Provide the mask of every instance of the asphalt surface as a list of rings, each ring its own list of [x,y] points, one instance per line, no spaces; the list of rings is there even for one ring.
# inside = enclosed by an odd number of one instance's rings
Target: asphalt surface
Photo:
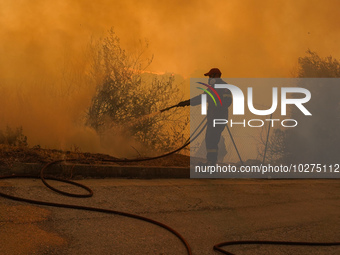
[[[219,254],[211,249],[214,244],[230,240],[264,240],[334,242],[340,242],[340,180],[201,180],[179,179],[147,180],[107,179],[90,179],[78,181],[94,189],[94,197],[86,199],[67,198],[45,188],[39,180],[0,180],[0,189],[10,194],[40,200],[105,208],[139,214],[162,222],[174,228],[186,238],[192,248],[193,254],[200,255]],[[8,200],[0,197],[0,254],[165,254],[187,254],[181,242],[168,232],[152,224],[120,216],[58,208],[36,206]],[[340,247],[298,247],[249,245],[231,247],[226,249],[237,254],[340,254]],[[75,189],[53,181],[54,186],[70,191]]]

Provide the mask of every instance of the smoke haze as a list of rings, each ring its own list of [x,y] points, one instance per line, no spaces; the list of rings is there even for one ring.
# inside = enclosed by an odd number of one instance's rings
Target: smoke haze
[[[340,16],[337,11],[340,3],[336,0],[318,1],[303,0],[299,1],[238,0],[224,1],[172,1],[167,2],[155,0],[138,1],[134,0],[120,1],[105,0],[91,1],[85,0],[73,1],[61,0],[57,1],[31,0],[0,0],[0,98],[1,102],[0,117],[1,129],[5,126],[22,126],[31,146],[38,144],[42,146],[69,149],[74,145],[79,146],[85,151],[100,151],[101,146],[96,133],[92,130],[83,126],[81,121],[95,91],[94,85],[83,77],[87,67],[86,47],[91,39],[105,36],[105,32],[112,26],[121,40],[122,47],[132,50],[139,45],[139,40],[148,39],[150,46],[147,55],[154,54],[154,61],[149,67],[150,72],[170,72],[186,77],[202,77],[203,73],[213,67],[220,67],[224,77],[290,77],[299,57],[304,55],[308,48],[324,56],[340,57],[340,35],[339,30]]]

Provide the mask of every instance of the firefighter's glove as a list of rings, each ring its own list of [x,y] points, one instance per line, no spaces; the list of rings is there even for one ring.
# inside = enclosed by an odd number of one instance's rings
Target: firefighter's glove
[[[185,101],[180,102],[177,106],[179,107],[183,107],[191,105],[190,104],[190,99]]]

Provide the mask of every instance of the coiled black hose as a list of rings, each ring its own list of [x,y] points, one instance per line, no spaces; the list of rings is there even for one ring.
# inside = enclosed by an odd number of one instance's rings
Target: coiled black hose
[[[55,207],[98,212],[123,216],[145,221],[163,228],[177,237],[182,242],[186,249],[187,255],[192,255],[192,251],[190,246],[184,237],[174,229],[165,224],[149,218],[130,213],[94,207],[83,206],[58,203],[35,200],[9,195],[0,191],[0,196],[9,199],[22,202],[39,205]],[[67,159],[65,160],[59,160],[47,163],[42,169],[39,176],[29,175],[16,175],[0,176],[0,179],[29,178],[38,179],[40,178],[45,185],[52,190],[63,195],[68,196],[81,198],[90,197],[93,195],[93,191],[89,187],[72,181],[53,177],[44,177],[44,171],[51,165],[66,161],[75,161],[78,159]],[[214,245],[213,249],[223,254],[234,255],[233,253],[223,250],[225,249],[220,248],[224,246],[239,245],[258,244],[281,245],[328,246],[340,245],[340,242],[328,243],[300,242],[270,241],[232,241],[230,242],[225,242]],[[205,118],[192,134],[193,138],[190,142],[190,137],[184,144],[184,145],[173,151],[159,156],[147,158],[135,159],[109,160],[104,161],[121,162],[132,162],[150,160],[161,158],[172,154],[179,151],[187,146],[201,134],[205,128],[207,123],[202,127],[198,134],[194,135],[202,125]],[[70,184],[84,189],[88,193],[82,194],[75,194],[62,191],[48,184],[47,180],[53,180]]]
[[[50,166],[54,164],[67,161],[75,161],[78,159],[66,159],[64,160],[58,160],[48,163],[42,168],[39,176],[29,175],[16,175],[0,176],[0,179],[28,178],[38,179],[40,178],[44,184],[50,189],[60,194],[67,196],[73,197],[84,198],[93,196],[93,192],[90,188],[86,186],[69,180],[53,177],[45,177],[45,170]],[[165,224],[155,220],[135,214],[107,209],[92,207],[74,205],[42,201],[30,199],[23,198],[6,194],[0,191],[0,196],[9,199],[22,202],[39,205],[56,207],[90,211],[112,214],[128,217],[148,222],[163,228],[176,236],[184,245],[186,249],[188,255],[192,255],[191,249],[188,243],[182,235],[172,228]],[[196,133],[202,125],[205,120],[205,118],[192,134],[193,138],[190,142],[190,138],[179,148],[170,152],[159,156],[146,158],[136,159],[107,160],[104,161],[119,162],[133,162],[151,160],[161,158],[175,153],[186,147],[202,133],[206,126],[206,123],[196,135]],[[62,191],[50,185],[46,180],[53,180],[70,184],[84,189],[88,193],[82,194],[76,194]]]

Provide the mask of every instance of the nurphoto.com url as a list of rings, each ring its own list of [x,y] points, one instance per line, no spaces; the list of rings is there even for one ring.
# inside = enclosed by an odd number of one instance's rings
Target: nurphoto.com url
[[[238,166],[229,164],[225,165],[218,165],[220,164],[212,165],[196,165],[194,168],[195,173],[209,174],[232,173],[262,173],[260,174],[277,173],[329,173],[340,174],[340,163],[332,164],[318,164],[310,163],[308,164],[294,164],[282,165],[284,164],[276,165],[271,164],[251,165],[246,165]]]

